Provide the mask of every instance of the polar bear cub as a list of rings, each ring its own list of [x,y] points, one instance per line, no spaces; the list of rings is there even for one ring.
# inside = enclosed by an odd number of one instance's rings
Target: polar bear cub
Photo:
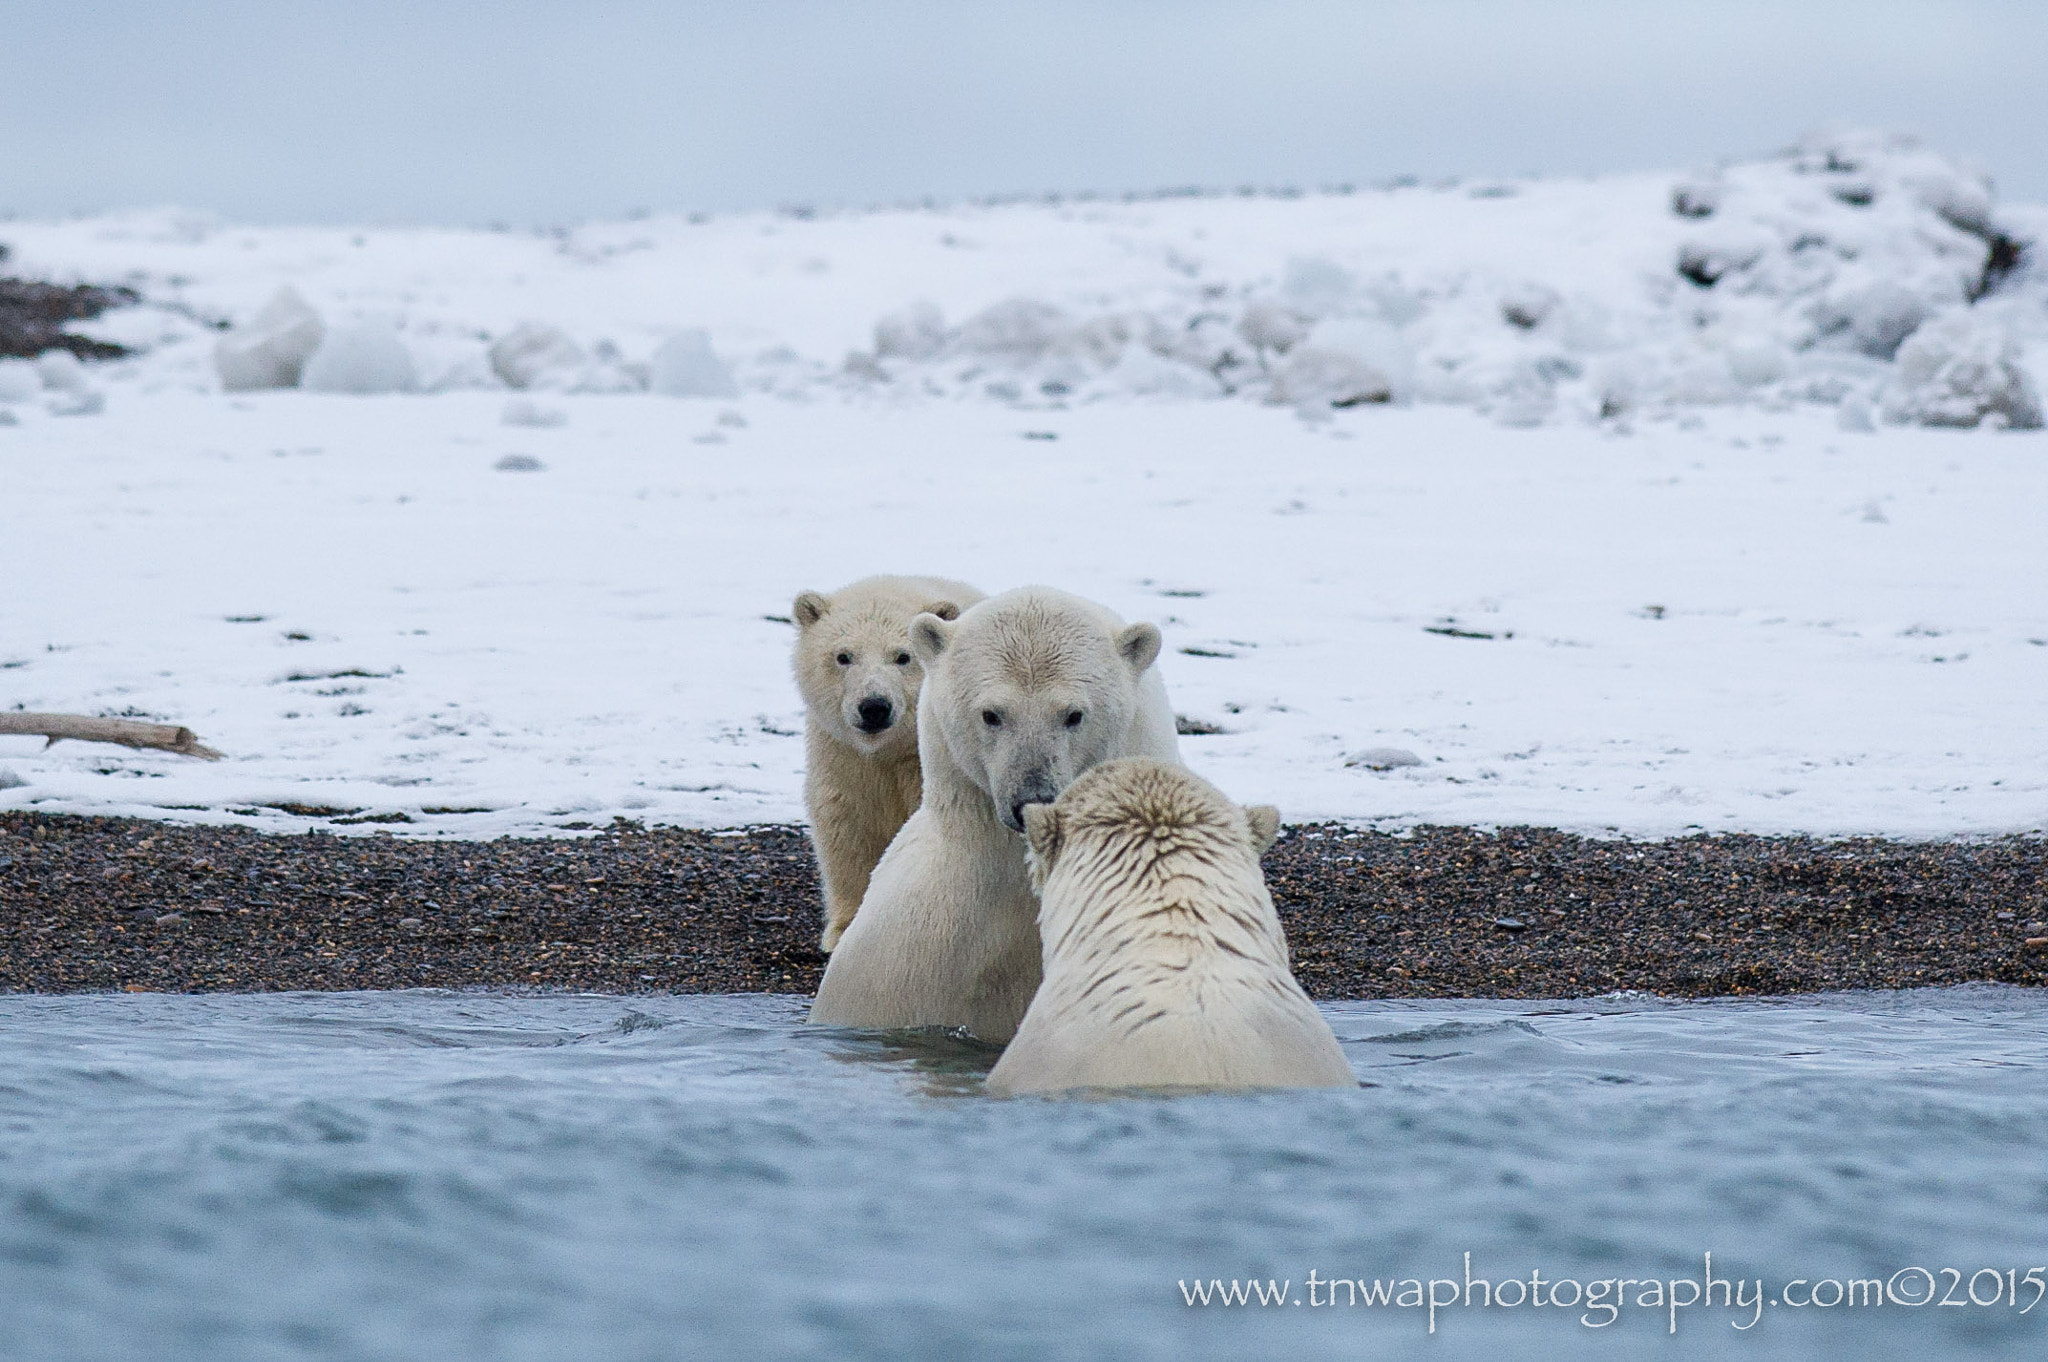
[[[1162,641],[1155,625],[1126,623],[1099,605],[1051,588],[1031,587],[990,597],[949,622],[935,614],[920,615],[910,626],[911,643],[926,672],[917,718],[924,799],[877,865],[860,911],[831,956],[810,1017],[816,1022],[863,1027],[963,1026],[985,1041],[1004,1041],[1013,1034],[1040,981],[1037,903],[1024,865],[1023,818],[1030,805],[1051,801],[1082,772],[1105,761],[1134,755],[1178,763],[1174,717],[1155,663]]]
[[[795,598],[791,615],[798,629],[793,661],[798,686],[806,705],[806,803],[823,889],[825,921],[820,948],[832,951],[856,913],[878,859],[922,799],[915,716],[923,667],[909,647],[909,622],[924,612],[949,620],[982,598],[980,591],[959,582],[927,577],[875,576],[826,594],[806,590]]]
[[[1040,889],[1044,979],[1015,1037],[988,1077],[987,1090],[998,1095],[1096,1087],[1183,1086],[1214,1088],[1355,1086],[1356,1080],[1330,1029],[1290,972],[1286,942],[1258,862],[1278,833],[1278,812],[1269,806],[1241,808],[1187,770],[1139,759],[1106,763],[1081,776],[1055,803],[1025,808],[1031,874]]]

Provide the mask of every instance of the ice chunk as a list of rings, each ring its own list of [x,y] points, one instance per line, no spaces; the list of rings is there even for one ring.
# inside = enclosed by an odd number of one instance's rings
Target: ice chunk
[[[1821,303],[1818,318],[1823,330],[1845,334],[1859,352],[1880,359],[1892,359],[1906,337],[1919,327],[1930,311],[1927,302],[1916,292],[1890,280],[1882,280]]]
[[[1338,319],[1319,322],[1290,356],[1287,365],[1277,373],[1269,391],[1269,400],[1311,408],[1324,406],[1345,407],[1366,403],[1405,400],[1412,385],[1413,353],[1398,332],[1384,322],[1362,319]]]
[[[0,359],[0,404],[24,403],[37,398],[43,391],[42,379],[35,365],[27,359]]]
[[[1309,320],[1277,303],[1268,301],[1256,301],[1247,306],[1238,323],[1238,333],[1256,349],[1269,349],[1283,354],[1307,336],[1309,329]]]
[[[1409,750],[1390,747],[1375,747],[1348,754],[1344,759],[1344,764],[1348,767],[1382,771],[1423,765],[1421,758]]]
[[[1852,433],[1873,433],[1875,429],[1870,403],[1860,394],[1852,392],[1842,397],[1837,407],[1837,425],[1842,431]]]
[[[330,328],[319,347],[307,361],[299,385],[307,391],[364,395],[410,392],[419,387],[417,369],[393,322],[378,317]]]
[[[1023,298],[1014,298],[993,305],[969,318],[961,327],[957,342],[959,349],[968,353],[1001,358],[1020,364],[1032,362],[1044,355],[1067,329],[1066,318],[1060,309],[1039,301]]]
[[[0,790],[23,788],[29,783],[11,769],[0,767]]]
[[[1219,396],[1223,389],[1213,374],[1163,356],[1144,346],[1131,346],[1106,376],[1106,382],[1117,390],[1136,395],[1186,398]]]
[[[1553,371],[1538,363],[1523,363],[1515,366],[1484,405],[1484,410],[1500,425],[1513,428],[1532,428],[1542,425],[1556,409],[1557,401],[1553,385]]]
[[[243,391],[295,387],[300,381],[304,366],[323,341],[325,329],[319,314],[293,289],[283,286],[247,324],[222,337],[215,346],[214,363],[224,391]]]
[[[877,358],[897,358],[917,361],[930,360],[944,348],[946,332],[942,314],[937,306],[927,301],[919,301],[904,310],[887,315],[877,322],[874,331],[874,353]]]
[[[528,321],[520,323],[490,346],[489,358],[492,369],[508,386],[515,389],[568,387],[585,366],[585,354],[566,333],[557,328],[543,323]]]
[[[2019,344],[2009,331],[1971,312],[1956,310],[1927,323],[1902,344],[1881,404],[1887,421],[1933,426],[1973,427],[1986,422],[2014,429],[2036,429],[2044,425],[2041,404],[2020,362]]]
[[[731,372],[712,350],[708,334],[699,328],[677,332],[662,343],[652,356],[649,383],[651,390],[667,396],[729,398],[738,396],[738,387]]]

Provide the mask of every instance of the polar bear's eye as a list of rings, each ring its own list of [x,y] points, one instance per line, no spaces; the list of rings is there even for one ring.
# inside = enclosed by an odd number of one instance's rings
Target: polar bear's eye
[[[997,727],[1002,723],[1001,717],[995,710],[989,709],[982,712],[982,720],[988,727]]]
[[[1065,716],[1065,726],[1069,728],[1077,727],[1083,722],[1084,714],[1082,710],[1072,710]]]
[[[894,662],[896,666],[908,666],[911,660],[910,654],[906,652],[899,652],[895,655]]]
[[[849,666],[853,661],[853,657],[850,652],[842,651],[836,655],[836,661],[839,666]]]

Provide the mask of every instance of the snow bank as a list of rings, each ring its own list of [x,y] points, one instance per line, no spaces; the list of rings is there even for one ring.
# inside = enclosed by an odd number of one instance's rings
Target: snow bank
[[[133,279],[169,339],[113,367],[156,383],[207,382],[184,340],[204,340],[221,389],[295,387],[335,321],[380,312],[392,317],[420,390],[730,396],[734,393],[978,402],[1035,410],[1132,399],[1270,402],[1315,417],[1356,404],[1460,405],[1507,426],[1634,424],[1703,408],[1836,406],[1842,422],[2023,425],[2038,417],[2029,356],[2048,347],[2048,273],[2030,264],[2048,212],[2001,207],[1987,176],[1899,136],[1841,133],[1811,136],[1778,154],[1691,174],[1400,186],[1357,193],[1044,202],[831,214],[663,218],[537,233],[223,228],[149,214],[8,227],[24,258],[57,273]],[[346,352],[358,378],[374,343],[381,385],[404,377],[390,338],[352,329]],[[208,321],[255,312],[219,336]]]

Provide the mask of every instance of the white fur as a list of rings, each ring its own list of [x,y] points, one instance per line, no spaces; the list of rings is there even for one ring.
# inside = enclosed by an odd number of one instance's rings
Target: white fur
[[[858,914],[831,957],[811,1015],[815,1022],[867,1027],[961,1026],[985,1040],[1004,1041],[1014,1033],[1040,980],[1035,896],[1025,867],[1020,804],[1051,800],[1080,773],[1104,761],[1137,754],[1179,763],[1172,710],[1156,667],[1159,635],[1151,625],[1127,625],[1103,607],[1046,587],[1007,592],[975,605],[952,624],[926,614],[913,622],[910,633],[927,673],[917,717],[924,800],[881,858]]]
[[[1028,816],[1032,871],[1042,884],[1043,981],[1017,1033],[988,1078],[987,1089],[994,1095],[1133,1086],[1226,1088],[1355,1086],[1356,1080],[1331,1030],[1291,975],[1285,939],[1258,863],[1277,831],[1278,813],[1266,806],[1242,810],[1190,772],[1143,759],[1101,765],[1075,782],[1053,806],[1033,806]]]
[[[932,611],[950,619],[982,598],[981,592],[958,582],[935,578],[878,576],[861,580],[829,595],[804,591],[791,608],[799,631],[792,662],[807,709],[805,797],[822,884],[825,918],[820,948],[832,951],[860,905],[876,862],[922,798],[915,715],[923,667],[909,647],[910,620]],[[862,730],[859,708],[864,699],[888,705],[888,726],[873,732]]]

